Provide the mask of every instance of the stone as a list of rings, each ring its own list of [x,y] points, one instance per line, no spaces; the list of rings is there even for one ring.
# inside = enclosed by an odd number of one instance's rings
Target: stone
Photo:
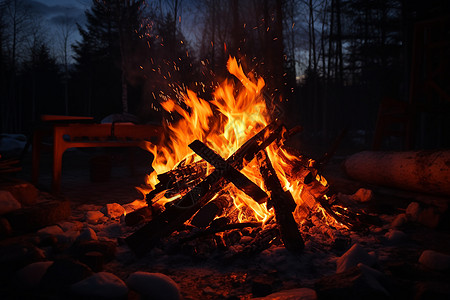
[[[58,259],[60,260],[55,260],[53,264],[47,269],[47,271],[42,278],[40,285],[42,289],[49,291],[67,291],[71,285],[84,279],[92,275],[92,270],[86,265],[71,259]]]
[[[119,299],[126,298],[128,293],[128,289],[126,285],[120,278],[113,274],[108,272],[98,272],[87,278],[79,282],[75,283],[71,286],[71,291],[75,294],[80,296],[92,298],[99,297],[103,299]]]
[[[350,196],[350,200],[351,199],[358,202],[366,202],[370,201],[373,197],[373,193],[372,190],[367,189],[363,188],[359,188],[354,194]]]
[[[367,253],[364,248],[363,248],[358,244],[354,244],[349,250],[336,260],[337,268],[337,273],[344,272],[354,267],[359,263],[362,263],[366,265],[371,266],[375,264],[377,259],[375,255]]]
[[[83,227],[83,223],[78,221],[62,221],[64,222],[59,222],[58,225],[64,232],[71,231],[80,231]]]
[[[358,264],[358,265],[341,273],[324,277],[318,280],[315,284],[315,289],[319,299],[351,299],[372,300],[385,299],[391,297],[386,287],[389,283],[386,276],[382,273],[362,264]]]
[[[393,244],[397,244],[403,242],[407,240],[407,235],[403,232],[399,230],[391,229],[385,235],[389,243]]]
[[[98,211],[87,211],[85,215],[85,221],[90,224],[97,224],[102,217],[104,217],[104,215],[102,212]]]
[[[56,246],[61,248],[66,248],[72,244],[73,244],[79,235],[79,231],[71,231],[65,232],[57,225],[52,225],[39,230],[38,230],[37,234],[41,241],[41,246],[47,245],[50,246]]]
[[[286,290],[274,293],[261,298],[252,298],[255,300],[317,300],[317,294],[315,290],[308,288],[298,288],[296,289]]]
[[[135,291],[141,295],[145,299],[157,299],[174,300],[178,300],[182,299],[179,287],[169,276],[159,273],[151,273],[140,271],[138,271],[131,274],[126,281],[129,288]]]
[[[0,190],[0,215],[1,215],[20,209],[22,206],[18,200],[8,191],[2,190]]]
[[[445,254],[432,250],[424,250],[419,258],[419,263],[433,270],[442,271],[449,270],[450,268],[450,255]]]
[[[38,237],[39,235],[42,239],[43,238],[50,236],[58,236],[63,234],[64,232],[60,227],[56,225],[52,225],[41,229],[37,231]]]
[[[392,229],[393,228],[397,228],[402,226],[406,224],[408,220],[406,216],[407,215],[403,213],[398,215],[397,216],[391,224]]]
[[[41,280],[44,275],[49,267],[53,264],[53,261],[44,261],[42,262],[38,262],[32,263],[17,271],[15,275],[15,280],[19,288],[29,290],[33,290],[38,288]]]
[[[117,219],[121,217],[125,212],[125,208],[120,205],[121,204],[115,203],[108,203],[102,210],[103,214],[112,219]]]
[[[98,238],[94,230],[93,229],[88,227],[81,231],[81,232],[77,239],[77,242],[86,241],[90,241],[94,240],[94,241],[98,240]]]
[[[421,209],[420,204],[417,202],[411,202],[408,206],[406,210],[406,215],[408,219],[409,220],[415,222],[418,220]]]
[[[69,246],[73,244],[78,238],[80,234],[80,232],[78,231],[68,231],[58,236],[58,241],[61,243],[65,244],[65,246]]]
[[[15,197],[15,199],[21,203],[21,205],[26,206],[34,205],[37,201],[39,192],[35,186],[28,182],[24,181],[20,181],[17,179],[15,179],[14,182],[8,182],[0,185],[0,189],[8,191]]]

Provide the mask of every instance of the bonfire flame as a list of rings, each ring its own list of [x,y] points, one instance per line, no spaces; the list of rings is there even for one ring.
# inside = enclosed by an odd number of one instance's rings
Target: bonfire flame
[[[181,164],[188,164],[202,160],[187,146],[197,138],[226,159],[250,138],[269,124],[271,117],[267,104],[262,91],[265,84],[263,78],[257,78],[251,73],[246,75],[236,59],[230,57],[227,64],[227,70],[241,83],[236,83],[235,79],[228,79],[218,86],[213,94],[213,100],[209,102],[200,98],[192,91],[188,90],[182,93],[178,102],[170,98],[161,104],[164,110],[177,116],[178,121],[164,124],[166,134],[162,137],[158,145],[148,144],[148,149],[155,157],[152,165],[154,172],[148,176],[147,183],[153,190],[158,182],[157,175],[171,170]],[[291,168],[302,158],[290,153],[281,146],[273,142],[266,150],[283,188],[290,191],[298,207],[304,204],[301,195],[303,185]],[[233,200],[235,208],[239,211],[238,218],[240,222],[255,220],[264,222],[273,216],[273,208],[267,209],[266,203],[258,204],[246,194],[230,184],[228,191]],[[265,187],[256,159],[246,165],[241,172],[265,191]],[[155,199],[162,204],[183,196],[179,195],[172,198],[167,198],[161,194]],[[207,175],[212,172],[213,167],[208,165]],[[322,180],[322,184],[326,186],[326,181]],[[252,214],[248,215],[249,207]]]

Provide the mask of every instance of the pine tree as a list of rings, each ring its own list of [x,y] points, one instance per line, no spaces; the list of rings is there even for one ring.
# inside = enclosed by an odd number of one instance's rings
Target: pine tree
[[[25,120],[35,120],[40,114],[62,114],[64,111],[64,104],[62,100],[62,89],[60,72],[56,60],[50,53],[49,47],[43,41],[36,41],[30,50],[29,56],[25,60],[21,71],[20,80],[22,87],[21,92],[24,104],[22,109]]]
[[[97,117],[101,117],[107,114],[128,111],[128,94],[127,71],[129,67],[129,56],[138,40],[138,36],[141,19],[141,8],[144,0],[93,0],[91,9],[85,12],[87,22],[86,29],[78,25],[78,27],[82,40],[74,45],[76,65],[76,84],[82,88],[78,97],[85,100],[84,107],[77,107],[85,113]]]

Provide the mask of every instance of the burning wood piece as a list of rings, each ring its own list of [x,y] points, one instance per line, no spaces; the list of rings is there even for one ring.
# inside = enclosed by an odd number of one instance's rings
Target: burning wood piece
[[[382,224],[381,220],[377,217],[372,215],[367,214],[359,210],[357,211],[353,210],[349,207],[340,206],[337,202],[337,198],[335,194],[331,198],[327,199],[323,197],[317,198],[317,200],[321,207],[326,211],[329,216],[333,218],[338,222],[344,225],[353,230],[364,229],[371,225],[381,226]]]
[[[317,174],[317,170],[311,166],[315,165],[315,161],[304,156],[299,150],[283,145],[283,149],[287,151],[278,151],[278,155],[282,157],[284,161],[290,161],[291,167],[290,173],[288,171],[288,176],[299,183],[308,185],[314,181]],[[290,155],[295,156],[297,160],[294,161],[289,158],[287,152]]]
[[[188,165],[181,164],[176,168],[165,173],[157,175],[158,180],[162,183],[167,184],[167,187],[170,188],[177,182],[184,180],[188,180],[194,177],[203,177],[206,173],[206,169],[207,163],[204,161],[197,161],[199,162],[194,162]]]
[[[281,236],[281,238],[287,250],[296,253],[301,252],[304,248],[304,242],[298,229],[297,224],[292,214],[296,207],[295,201],[289,191],[284,191],[270,160],[265,151],[264,150],[259,152],[257,156],[260,164],[260,171],[267,189],[270,193],[270,201],[275,210],[275,216]]]
[[[267,194],[258,186],[237,170],[232,166],[213,150],[206,146],[205,144],[198,140],[196,140],[189,145],[189,146],[196,154],[200,156],[215,167],[215,169],[223,172],[223,177],[228,180],[258,203],[260,204],[264,202],[267,198]]]
[[[159,181],[154,190],[146,195],[146,199],[149,205],[151,205],[152,199],[158,194],[166,190],[176,189],[180,190],[181,182],[189,181],[193,178],[203,178],[206,174],[206,169],[207,163],[204,161],[199,161],[188,165],[180,164],[174,169],[164,173],[158,175],[157,177]]]
[[[187,193],[191,188],[195,186],[202,181],[203,177],[199,177],[189,181],[183,181],[179,182],[171,188],[166,190],[164,194],[164,196],[168,199],[174,197],[178,195],[183,195]]]
[[[263,251],[267,249],[279,239],[280,233],[279,229],[275,226],[267,225],[263,230],[259,231],[255,237],[250,244],[246,245],[243,250],[233,255],[233,258],[243,257],[248,257],[254,255]]]
[[[193,218],[190,223],[192,225],[200,228],[204,228],[210,225],[210,224],[214,219],[217,216],[221,215],[225,209],[229,207],[230,199],[224,195],[222,195],[213,200],[209,202],[198,211]]]
[[[138,256],[142,256],[159,242],[161,238],[167,237],[188,220],[204,205],[210,201],[218,191],[219,191],[226,185],[222,170],[215,170],[179,200],[171,202],[164,212],[157,216],[137,231],[125,239],[126,243]],[[252,160],[258,152],[265,148],[277,139],[282,138],[281,134],[283,128],[280,121],[276,120],[268,125],[245,143],[232,155],[225,161],[238,170],[242,169],[244,165]]]
[[[322,198],[318,198],[317,200],[325,211],[326,211],[328,215],[329,215],[337,221],[342,224],[343,224],[349,228],[353,226],[353,225],[346,217],[336,213],[335,212],[332,208],[329,202]],[[332,198],[333,199],[334,195]]]
[[[325,186],[321,183],[315,179],[309,184],[308,185],[304,185],[301,194],[301,198],[306,205],[307,205],[309,209],[314,209],[317,205],[317,199],[321,199],[327,193],[329,189],[328,185]]]

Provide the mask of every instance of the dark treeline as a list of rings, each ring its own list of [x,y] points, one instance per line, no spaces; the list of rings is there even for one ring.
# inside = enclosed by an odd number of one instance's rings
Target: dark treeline
[[[25,132],[41,114],[84,115],[93,116],[99,120],[112,113],[129,113],[137,116],[142,122],[159,121],[161,117],[160,101],[177,93],[176,87],[190,88],[209,100],[212,88],[226,75],[226,61],[230,55],[238,57],[247,70],[253,70],[266,81],[268,95],[275,101],[282,100],[286,119],[304,126],[310,133],[324,138],[333,137],[344,127],[365,132],[365,139],[372,136],[380,100],[387,96],[406,101],[408,97],[412,51],[413,25],[418,21],[445,15],[449,6],[446,0],[369,0],[203,0],[199,1],[177,0],[93,0],[84,25],[67,24],[61,27],[61,53],[57,57],[45,36],[45,29],[40,27],[26,0],[0,0],[0,58],[1,132]],[[82,39],[72,45],[68,44],[68,35],[75,30],[80,33]]]

